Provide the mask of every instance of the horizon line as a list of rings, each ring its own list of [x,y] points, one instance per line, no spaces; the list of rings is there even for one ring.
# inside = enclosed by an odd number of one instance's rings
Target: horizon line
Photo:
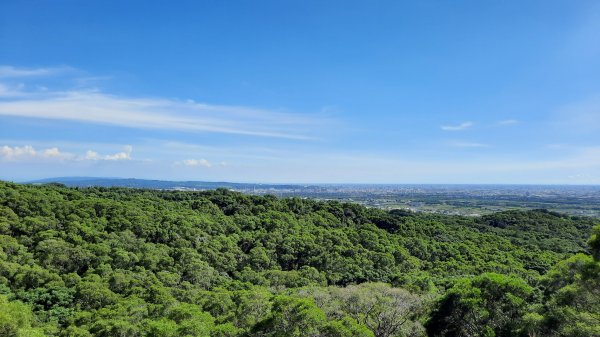
[[[12,180],[0,178],[1,181],[6,181],[21,184],[48,183],[56,182],[61,183],[60,181],[53,181],[51,180],[70,179],[78,179],[82,180],[91,179],[118,180],[160,181],[160,182],[183,183],[194,182],[192,183],[231,184],[262,185],[271,185],[275,186],[280,185],[317,186],[341,186],[345,185],[384,186],[388,185],[407,186],[415,185],[422,186],[550,186],[557,187],[562,186],[579,187],[600,187],[600,184],[579,184],[557,183],[438,183],[419,183],[413,182],[409,183],[405,182],[402,183],[398,182],[335,182],[263,182],[237,181],[221,181],[199,180],[174,180],[151,178],[119,177],[78,176],[65,176],[61,177],[52,177],[35,179],[21,180]]]

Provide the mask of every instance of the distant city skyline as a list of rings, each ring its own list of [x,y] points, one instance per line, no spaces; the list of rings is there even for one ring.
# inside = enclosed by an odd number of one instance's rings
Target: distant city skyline
[[[61,176],[116,177],[149,179],[281,183],[600,184],[600,4],[596,1],[411,2],[307,1],[211,2],[185,1],[175,4],[135,1],[89,1],[31,2],[6,0],[0,6],[0,179],[22,181]]]

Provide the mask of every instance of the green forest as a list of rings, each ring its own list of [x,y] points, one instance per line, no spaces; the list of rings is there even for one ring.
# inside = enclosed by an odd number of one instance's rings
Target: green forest
[[[560,214],[544,210],[502,212],[480,217],[449,216],[367,208],[356,204],[269,196],[251,196],[223,189],[199,192],[114,188],[68,188],[59,184],[23,185],[0,181],[0,336],[120,337],[153,336],[314,336],[348,337],[495,336],[600,336],[600,227],[597,220]]]

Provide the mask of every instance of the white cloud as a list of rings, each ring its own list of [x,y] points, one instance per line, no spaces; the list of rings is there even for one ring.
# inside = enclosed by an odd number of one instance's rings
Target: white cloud
[[[101,159],[100,155],[96,152],[91,150],[88,150],[86,153],[85,157],[84,155],[84,159],[89,160],[97,160]]]
[[[77,90],[56,91],[36,84],[16,89],[14,83],[10,85],[6,81],[0,85],[0,111],[0,115],[44,119],[65,120],[142,129],[170,130],[190,132],[209,132],[230,134],[303,140],[315,139],[314,132],[330,122],[322,114],[309,116],[241,106],[230,106],[199,103],[192,100],[181,100],[158,98],[136,98],[113,95],[96,90]],[[50,75],[64,68],[50,68],[26,69],[3,66],[0,70],[0,78],[17,78]],[[28,91],[24,88],[37,88],[33,91]]]
[[[212,167],[212,165],[208,160],[204,159],[186,159],[188,160],[184,160],[183,163],[186,166],[195,167],[199,166],[206,167]]]
[[[11,160],[24,157],[31,157],[36,155],[35,149],[29,145],[21,147],[10,147],[6,145],[0,148],[0,156],[5,159]]]
[[[18,146],[11,146],[5,145],[0,148],[0,161],[11,162],[27,162],[43,160],[76,161],[91,161],[106,160],[110,161],[123,160],[127,160],[131,159],[132,146],[125,146],[123,151],[114,154],[102,155],[95,151],[89,150],[84,155],[80,156],[73,153],[61,151],[58,147],[53,147],[39,150],[30,145]]]
[[[227,163],[223,161],[216,163],[214,163],[204,158],[200,158],[198,159],[187,159],[182,161],[178,161],[174,162],[175,167],[176,166],[196,167],[200,167],[209,168],[214,167],[220,167],[222,168],[227,166]]]
[[[461,141],[451,141],[447,144],[453,147],[466,148],[482,148],[489,147],[489,145],[487,144],[475,142]]]
[[[72,159],[76,156],[70,153],[61,152],[57,147],[48,148],[44,150],[36,150],[32,145],[26,145],[21,147],[17,146],[12,147],[5,145],[0,148],[0,160],[5,161],[28,161],[38,159],[50,159],[67,160]]]
[[[131,154],[133,150],[132,146],[126,144],[123,151],[114,154],[106,155],[100,155],[98,152],[90,150],[87,151],[84,157],[80,159],[87,160],[107,160],[111,161],[124,160],[131,160]]]
[[[124,151],[116,153],[112,155],[105,156],[106,161],[107,160],[127,160],[132,158],[130,156],[133,149],[132,146],[128,145],[124,147]]]
[[[467,129],[473,126],[475,124],[472,122],[468,121],[457,125],[447,125],[441,126],[441,129],[445,131],[462,131]]]
[[[501,126],[505,126],[517,124],[519,123],[519,121],[514,119],[508,119],[506,120],[502,120],[497,122],[497,125]]]
[[[3,65],[5,66],[0,66],[0,78],[12,78],[29,77],[50,76],[58,74],[67,71],[72,70],[72,68],[68,67],[39,68],[22,68]]]
[[[10,86],[2,83],[0,83],[0,98],[5,97],[16,97],[23,96],[24,94],[22,90],[23,89],[23,85],[19,84]]]
[[[130,159],[130,154],[126,152],[120,152],[112,155],[108,155],[103,158],[106,160],[126,160]]]
[[[42,152],[42,156],[49,158],[56,158],[60,157],[65,154],[60,152],[60,151],[57,147],[53,147],[45,150]]]

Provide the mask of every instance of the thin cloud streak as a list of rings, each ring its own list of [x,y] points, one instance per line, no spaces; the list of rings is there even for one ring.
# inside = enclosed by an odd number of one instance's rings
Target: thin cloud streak
[[[475,124],[472,122],[468,121],[457,125],[447,125],[441,126],[441,129],[445,131],[463,131],[473,126]]]
[[[486,148],[490,146],[487,144],[475,142],[461,141],[451,141],[447,143],[447,144],[452,147],[463,148]]]
[[[206,159],[202,158],[200,159],[188,159],[184,160],[181,162],[175,162],[175,165],[179,165],[183,164],[184,166],[191,167],[199,167],[210,168],[214,166],[215,166],[213,163]],[[216,165],[216,166],[223,167],[226,166],[225,162],[221,162]]]
[[[250,136],[279,138],[297,140],[315,140],[319,138],[313,135],[325,125],[329,125],[333,120],[322,115],[302,115],[241,106],[214,105],[196,102],[192,100],[182,100],[159,98],[140,98],[112,95],[94,88],[56,91],[32,82],[29,78],[68,76],[80,71],[69,67],[23,68],[4,65],[0,67],[0,115],[32,118],[65,120],[95,124],[112,125],[131,128],[184,131],[189,132],[208,132]]]
[[[60,67],[38,68],[23,68],[5,65],[0,67],[0,78],[15,78],[30,77],[51,76],[73,70],[73,68],[67,67]]]
[[[106,124],[134,128],[173,130],[193,132],[209,132],[302,140],[313,140],[317,138],[298,133],[294,130],[317,125],[316,121],[295,115],[248,108],[213,105],[162,99],[120,97],[92,91],[68,91],[70,92],[40,93],[32,94],[20,99],[0,101],[0,115],[35,118],[67,120],[98,124]]]
[[[508,119],[506,120],[502,120],[497,122],[497,125],[500,126],[505,126],[514,125],[519,123],[519,121],[514,119]]]

